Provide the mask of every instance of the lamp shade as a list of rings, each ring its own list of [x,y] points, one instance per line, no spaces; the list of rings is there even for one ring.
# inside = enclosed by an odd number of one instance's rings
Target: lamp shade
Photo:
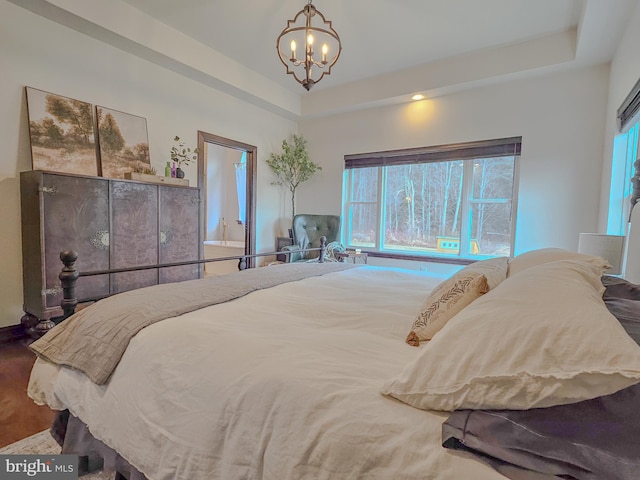
[[[578,252],[590,255],[602,257],[611,265],[611,269],[607,270],[607,274],[616,275],[621,274],[622,269],[624,246],[624,241],[625,237],[621,235],[612,235],[592,233],[580,233],[579,237]]]

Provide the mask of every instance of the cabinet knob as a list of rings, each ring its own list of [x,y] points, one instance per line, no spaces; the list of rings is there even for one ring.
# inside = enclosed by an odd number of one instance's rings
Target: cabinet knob
[[[170,231],[160,231],[159,240],[160,240],[160,244],[164,246],[164,245],[168,244],[171,240],[172,235]]]
[[[110,245],[110,235],[108,230],[100,230],[91,235],[90,240],[91,245],[96,248],[104,250],[108,250]]]

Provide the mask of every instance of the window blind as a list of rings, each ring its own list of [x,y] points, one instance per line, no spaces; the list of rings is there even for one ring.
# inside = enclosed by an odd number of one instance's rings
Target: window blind
[[[638,80],[617,111],[618,122],[620,131],[623,131],[630,123],[640,109],[640,80]]]
[[[507,156],[519,156],[521,152],[521,146],[522,136],[506,138],[454,144],[368,153],[345,155],[345,169],[400,165],[459,160],[466,160],[480,158],[493,158]]]

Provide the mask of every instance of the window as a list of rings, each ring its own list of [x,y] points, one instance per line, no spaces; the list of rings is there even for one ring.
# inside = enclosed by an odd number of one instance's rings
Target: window
[[[633,178],[635,174],[634,162],[638,159],[639,127],[638,119],[640,115],[640,80],[638,80],[618,109],[617,114],[618,126],[621,133],[614,138],[614,145],[611,169],[611,178],[607,233],[613,235],[626,235],[630,218],[632,201],[637,193],[633,189]]]
[[[638,123],[636,122],[627,132],[617,135],[614,140],[610,192],[607,232],[610,235],[626,235],[631,207],[632,184],[630,180],[633,176],[634,172],[634,162],[637,157],[638,145]]]
[[[515,192],[517,185],[517,160],[520,155],[521,137],[453,145],[345,156],[344,189],[343,195],[344,241],[346,246],[399,255],[448,256],[472,257],[483,256],[509,256],[512,252],[514,233]]]

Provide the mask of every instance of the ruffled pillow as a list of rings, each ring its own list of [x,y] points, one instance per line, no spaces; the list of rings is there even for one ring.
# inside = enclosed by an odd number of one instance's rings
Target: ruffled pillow
[[[561,260],[575,260],[589,263],[604,270],[610,267],[607,261],[600,257],[573,252],[558,248],[542,248],[525,252],[513,258],[509,261],[508,272],[508,276],[510,276],[532,267],[546,263]]]
[[[468,265],[458,272],[478,272],[485,275],[489,289],[490,290],[496,287],[507,278],[509,259],[506,257],[497,257],[489,259],[477,261]]]

